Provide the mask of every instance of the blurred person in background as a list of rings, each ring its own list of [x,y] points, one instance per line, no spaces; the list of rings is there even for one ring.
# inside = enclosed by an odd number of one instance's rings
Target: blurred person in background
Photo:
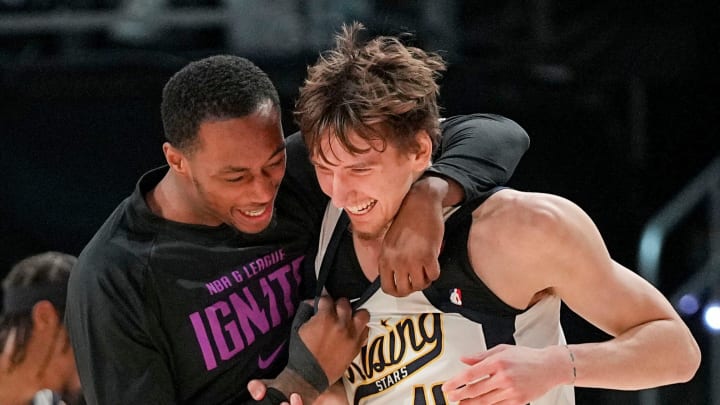
[[[72,255],[56,252],[46,252],[25,258],[14,266],[2,282],[3,304],[0,322],[0,405],[36,404],[76,404],[81,402],[81,389],[73,352],[63,320],[67,288],[70,272],[77,259]]]

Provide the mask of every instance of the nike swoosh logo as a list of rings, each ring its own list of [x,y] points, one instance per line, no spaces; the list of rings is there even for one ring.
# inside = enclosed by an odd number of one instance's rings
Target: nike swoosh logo
[[[274,361],[280,353],[284,347],[287,341],[283,341],[267,358],[263,358],[262,355],[258,355],[258,365],[260,369],[267,369]]]

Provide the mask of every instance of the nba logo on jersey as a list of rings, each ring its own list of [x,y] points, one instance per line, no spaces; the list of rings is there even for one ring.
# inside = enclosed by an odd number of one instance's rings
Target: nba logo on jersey
[[[459,306],[462,306],[462,293],[460,289],[458,288],[452,288],[454,289],[450,289],[450,298],[449,298],[452,303]]]

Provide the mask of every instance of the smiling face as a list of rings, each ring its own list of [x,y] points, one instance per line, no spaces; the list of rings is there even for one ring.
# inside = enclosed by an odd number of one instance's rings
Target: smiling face
[[[378,239],[382,237],[398,211],[405,196],[413,183],[428,166],[432,147],[430,139],[424,131],[420,131],[416,136],[419,146],[415,151],[403,151],[388,141],[384,148],[381,140],[366,141],[351,130],[348,135],[352,145],[367,151],[355,154],[346,150],[331,133],[326,131],[320,142],[321,154],[315,154],[312,158],[321,188],[332,200],[333,205],[346,211],[350,219],[354,235],[362,239]]]
[[[198,223],[212,226],[226,223],[245,233],[258,233],[268,227],[272,218],[275,198],[284,174],[286,161],[284,140],[282,132],[279,110],[267,103],[252,114],[239,118],[202,122],[198,132],[198,146],[183,156],[185,166],[180,165],[180,171],[189,183],[187,196]]]

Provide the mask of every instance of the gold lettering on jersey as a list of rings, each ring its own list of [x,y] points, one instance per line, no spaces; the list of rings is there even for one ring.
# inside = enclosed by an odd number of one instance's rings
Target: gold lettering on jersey
[[[345,373],[345,379],[355,387],[354,403],[392,388],[398,383],[422,369],[426,365],[441,355],[443,348],[442,313],[427,313],[404,318],[391,325],[386,319],[380,322],[387,332],[372,338],[352,363]]]

